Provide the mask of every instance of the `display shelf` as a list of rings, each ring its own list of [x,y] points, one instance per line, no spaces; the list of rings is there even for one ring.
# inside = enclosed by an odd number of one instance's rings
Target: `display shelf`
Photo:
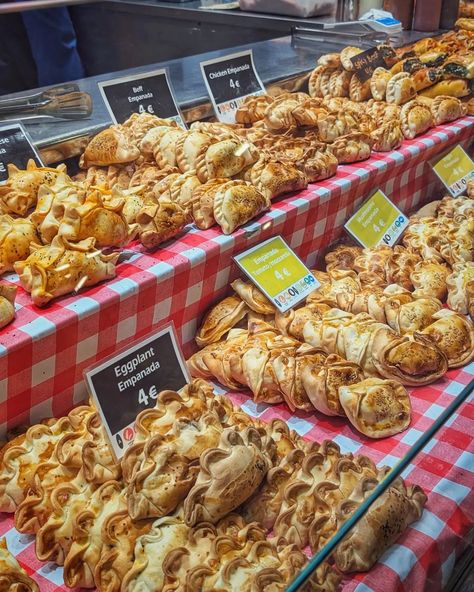
[[[408,482],[420,485],[429,497],[420,520],[412,524],[369,572],[345,577],[341,592],[376,592],[387,591],[420,592],[429,588],[430,592],[440,592],[448,579],[456,560],[464,551],[467,536],[474,520],[474,461],[474,401],[472,393],[467,400],[421,452],[416,456],[414,461],[402,475]],[[267,423],[279,417],[306,439],[320,442],[327,438],[333,440],[340,446],[342,453],[366,454],[380,466],[386,465],[393,467],[410,449],[418,439],[433,423],[468,383],[474,380],[474,362],[463,368],[449,371],[443,378],[432,385],[410,389],[412,405],[412,422],[407,430],[395,436],[378,440],[369,439],[352,428],[348,421],[341,418],[323,416],[319,413],[291,413],[286,405],[255,404],[246,392],[229,392],[230,399],[247,413]],[[20,534],[14,528],[12,515],[0,514],[0,537],[6,536],[8,546],[28,573],[34,575],[42,592],[67,591],[62,579],[62,568],[54,564],[37,561],[34,549],[34,536]],[[223,389],[217,386],[216,391],[223,393]]]
[[[76,296],[61,298],[43,310],[36,308],[23,290],[18,290],[16,319],[0,333],[0,437],[9,429],[23,423],[31,424],[46,416],[63,414],[86,397],[82,376],[84,368],[172,319],[186,355],[190,354],[197,324],[205,309],[223,294],[237,272],[231,256],[276,234],[281,234],[295,251],[310,265],[315,264],[317,253],[343,234],[343,225],[357,206],[374,188],[382,188],[403,211],[408,212],[430,198],[439,184],[429,165],[429,160],[455,142],[470,143],[474,124],[474,117],[466,117],[453,123],[432,129],[428,134],[404,143],[398,151],[374,154],[365,162],[339,167],[337,175],[304,191],[276,201],[269,212],[229,236],[223,236],[217,227],[202,232],[192,227],[178,239],[171,241],[153,253],[146,253],[141,245],[133,245],[124,253],[131,258],[118,266],[116,279],[87,290]],[[17,282],[17,275],[5,275],[6,281]]]

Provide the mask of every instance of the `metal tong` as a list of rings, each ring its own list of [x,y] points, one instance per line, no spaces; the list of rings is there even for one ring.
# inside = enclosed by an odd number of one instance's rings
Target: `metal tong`
[[[18,114],[44,116],[53,117],[63,119],[82,119],[90,116],[92,112],[92,97],[87,93],[81,92],[77,84],[72,83],[61,86],[51,88],[42,92],[16,98],[0,99],[0,117]]]

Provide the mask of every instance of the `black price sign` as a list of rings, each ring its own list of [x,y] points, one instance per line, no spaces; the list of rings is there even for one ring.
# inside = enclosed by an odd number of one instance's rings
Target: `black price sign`
[[[100,91],[110,115],[115,123],[122,123],[134,113],[148,113],[164,119],[173,119],[184,128],[185,126],[169,80],[165,69],[160,69],[152,72],[105,81],[98,83]]]
[[[377,67],[382,67],[386,68],[386,63],[380,50],[376,47],[370,49],[360,53],[355,56],[350,58],[358,78],[361,82],[365,82],[370,78]]]
[[[145,409],[154,407],[159,393],[164,390],[178,390],[190,382],[187,367],[177,341],[173,326],[168,326],[154,335],[130,346],[96,366],[85,371],[86,383],[104,423],[114,454],[118,460],[122,457],[126,449],[133,441],[135,434],[134,426],[137,415]]]
[[[231,123],[235,122],[235,111],[248,95],[259,95],[265,93],[265,88],[255,68],[252,51],[248,50],[212,60],[201,62],[201,70],[217,116],[220,121]]]
[[[0,128],[0,182],[6,181],[8,178],[7,164],[13,164],[21,169],[25,169],[27,164],[28,160],[33,159],[37,165],[42,166],[43,164],[38,153],[34,147],[31,140],[23,127],[20,123],[1,125]]]

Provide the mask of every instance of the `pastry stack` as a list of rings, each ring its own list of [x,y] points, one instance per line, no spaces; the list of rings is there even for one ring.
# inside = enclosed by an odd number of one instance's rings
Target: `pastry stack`
[[[156,407],[142,411],[137,418],[135,440],[119,464],[112,459],[98,415],[91,405],[76,408],[66,417],[33,426],[0,450],[0,511],[15,513],[15,527],[22,533],[35,535],[37,558],[63,565],[64,583],[71,588],[96,588],[100,592],[159,592],[163,590],[282,591],[308,561],[302,550],[310,544],[313,551],[320,549],[383,478],[389,468],[378,469],[368,457],[341,453],[335,442],[325,441],[320,444],[303,440],[278,419],[266,426],[235,408],[226,397],[214,395],[211,385],[198,379],[179,392],[163,391],[158,395]],[[337,549],[331,562],[322,564],[303,588],[315,592],[335,592],[343,573],[368,570],[409,525],[420,517],[427,497],[418,486],[408,486],[399,477]],[[19,569],[13,557],[6,556],[8,571],[0,573],[0,583],[16,574],[27,590],[37,592],[37,587]],[[0,546],[0,562],[5,560],[6,551]]]
[[[231,283],[235,293],[215,305],[205,316],[195,337],[200,349],[187,361],[192,376],[215,379],[229,389],[249,388],[255,401],[271,404],[286,402],[291,410],[318,411],[326,415],[344,416],[364,435],[377,438],[389,436],[406,429],[410,422],[410,400],[405,388],[429,384],[441,378],[449,369],[464,366],[474,359],[474,241],[474,201],[471,197],[444,198],[435,205],[431,217],[413,216],[403,237],[404,246],[367,248],[341,244],[325,255],[326,271],[313,271],[321,286],[310,294],[302,305],[283,314],[253,285],[238,279]]]

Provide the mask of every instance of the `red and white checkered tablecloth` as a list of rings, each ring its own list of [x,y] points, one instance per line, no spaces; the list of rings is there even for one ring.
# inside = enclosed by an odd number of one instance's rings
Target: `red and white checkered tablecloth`
[[[383,556],[371,571],[344,580],[343,592],[440,592],[449,577],[455,562],[464,548],[464,539],[474,522],[474,402],[472,397],[458,409],[456,414],[419,455],[403,475],[408,481],[422,486],[428,495],[428,501],[421,519],[412,525],[397,542]],[[246,393],[230,393],[231,399],[249,414],[266,421],[276,418],[284,419],[290,427],[306,438],[318,441],[332,439],[338,443],[342,451],[368,455],[379,465],[393,465],[404,456],[418,438],[474,377],[474,362],[465,368],[451,371],[441,380],[430,386],[412,389],[412,422],[410,428],[401,434],[378,441],[366,438],[352,428],[345,419],[298,412],[292,415],[285,405],[271,406],[254,403]],[[36,559],[34,548],[34,537],[20,534],[14,529],[12,516],[0,514],[0,537],[6,536],[9,547],[21,564],[38,583],[42,592],[56,592],[68,590],[63,586],[62,568],[50,563],[42,563]]]
[[[171,319],[175,324],[186,354],[190,353],[197,323],[207,307],[224,293],[237,271],[232,261],[233,255],[275,234],[281,234],[304,260],[313,265],[318,251],[343,234],[343,223],[367,195],[376,188],[382,188],[403,210],[408,211],[431,197],[441,186],[428,164],[430,159],[455,142],[468,143],[472,137],[474,117],[466,117],[451,124],[441,126],[412,141],[406,141],[398,151],[375,154],[365,162],[339,167],[335,177],[310,187],[305,191],[276,201],[269,212],[229,236],[224,236],[217,227],[202,232],[194,228],[152,253],[146,253],[140,244],[129,248],[130,259],[118,266],[116,279],[83,291],[79,297],[72,296],[59,299],[43,310],[36,308],[22,289],[18,292],[16,320],[0,332],[0,439],[7,429],[22,423],[30,424],[45,416],[62,415],[87,396],[81,374],[85,368]],[[6,275],[6,281],[18,282],[16,274]]]

